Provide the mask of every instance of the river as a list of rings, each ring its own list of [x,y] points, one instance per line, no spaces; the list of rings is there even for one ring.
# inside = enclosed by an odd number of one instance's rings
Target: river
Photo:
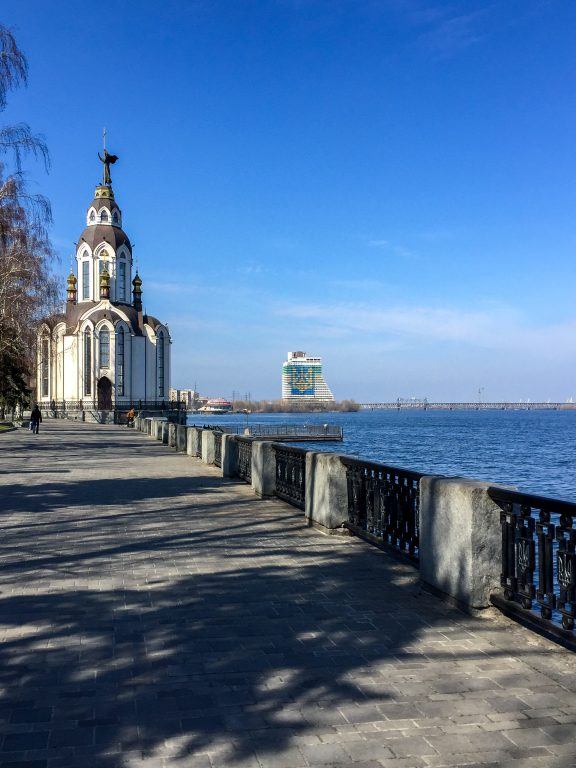
[[[206,418],[200,415],[190,415],[187,423],[201,425],[207,423],[225,426],[253,424],[327,423],[341,425],[344,430],[344,441],[340,443],[297,443],[311,450],[335,451],[426,473],[463,476],[515,485],[523,491],[576,501],[576,410],[558,411],[466,411],[403,410],[399,411],[362,411],[355,413],[289,414],[270,414],[232,415]]]

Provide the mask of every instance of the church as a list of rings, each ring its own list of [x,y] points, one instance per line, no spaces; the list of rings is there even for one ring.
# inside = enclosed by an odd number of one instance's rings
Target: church
[[[102,411],[132,407],[156,407],[169,399],[170,384],[170,354],[171,340],[168,327],[153,316],[143,313],[142,282],[137,270],[133,277],[132,245],[123,227],[122,212],[115,198],[109,168],[118,158],[104,150],[102,183],[96,186],[93,200],[87,210],[85,226],[76,244],[75,265],[67,280],[67,298],[64,312],[47,317],[39,326],[36,397],[41,408],[47,409],[54,405]]]

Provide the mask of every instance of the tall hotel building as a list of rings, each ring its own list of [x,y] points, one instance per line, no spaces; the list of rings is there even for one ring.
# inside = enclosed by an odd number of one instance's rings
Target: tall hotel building
[[[288,352],[288,359],[283,363],[282,372],[282,399],[291,401],[310,400],[329,402],[334,400],[333,394],[324,379],[322,372],[322,361],[320,357],[308,357],[304,351]]]

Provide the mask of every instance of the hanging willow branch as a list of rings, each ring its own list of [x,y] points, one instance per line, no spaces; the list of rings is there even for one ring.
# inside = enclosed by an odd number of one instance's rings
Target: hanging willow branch
[[[48,228],[52,221],[50,203],[44,196],[30,193],[22,167],[23,160],[28,157],[41,160],[48,171],[49,165],[48,149],[43,138],[33,134],[29,126],[22,124],[0,127],[0,416],[6,407],[12,407],[23,399],[27,388],[27,381],[34,373],[36,329],[39,319],[55,307],[58,297],[58,284],[51,270],[54,256],[48,235]],[[10,90],[27,83],[27,63],[11,31],[0,25],[0,111],[6,106],[7,95]]]

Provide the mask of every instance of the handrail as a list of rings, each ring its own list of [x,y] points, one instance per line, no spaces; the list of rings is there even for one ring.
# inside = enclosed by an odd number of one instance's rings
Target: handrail
[[[559,514],[564,514],[576,516],[576,503],[565,500],[497,487],[490,487],[487,494],[495,501],[500,501],[506,503],[514,503],[536,507],[540,509],[548,509]]]
[[[351,468],[355,467],[369,469],[372,471],[384,471],[391,473],[400,474],[415,480],[419,480],[426,475],[425,473],[407,469],[405,468],[386,464],[381,462],[369,461],[352,456],[346,455],[341,455],[340,458],[344,465]]]

